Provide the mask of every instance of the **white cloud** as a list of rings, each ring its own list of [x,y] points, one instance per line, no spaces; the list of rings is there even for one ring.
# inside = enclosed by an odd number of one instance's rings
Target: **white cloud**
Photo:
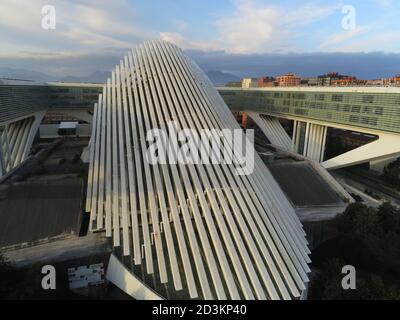
[[[326,5],[322,5],[318,3],[308,3],[301,6],[293,10],[289,10],[283,17],[283,24],[292,27],[298,27],[305,26],[314,22],[319,21],[330,16],[337,11],[341,10],[343,5],[340,2]]]
[[[20,51],[16,53],[0,53],[0,59],[20,59],[43,60],[58,60],[76,58],[78,58],[87,55],[81,52],[51,52],[29,51]]]
[[[119,40],[110,36],[105,35],[98,33],[84,30],[86,29],[76,28],[70,28],[64,32],[60,32],[60,35],[66,39],[72,40],[76,43],[80,43],[82,45],[89,46],[93,48],[102,48],[105,46],[119,48],[128,48],[131,46],[131,42]]]
[[[159,37],[163,40],[171,42],[184,49],[194,49],[198,50],[207,51],[218,50],[219,46],[213,42],[191,41],[186,39],[182,34],[175,32],[161,32]]]
[[[188,23],[186,21],[179,19],[175,19],[173,20],[172,21],[173,25],[180,31],[185,31],[188,27]]]
[[[51,51],[74,55],[83,52],[90,52],[94,54],[107,49],[117,52],[121,48],[126,48],[147,39],[161,38],[174,43],[185,49],[196,49],[206,51],[223,51],[242,54],[274,52],[286,52],[313,50],[334,51],[376,48],[385,38],[385,46],[382,50],[398,47],[395,32],[391,35],[381,32],[381,39],[376,31],[369,26],[360,26],[353,30],[335,32],[331,24],[320,24],[332,29],[318,29],[316,23],[339,12],[344,0],[336,0],[331,3],[320,0],[308,0],[312,2],[285,5],[272,5],[267,0],[263,3],[257,0],[232,0],[235,5],[232,13],[223,16],[209,15],[215,18],[211,26],[215,31],[214,35],[207,39],[196,37],[195,34],[201,34],[201,25],[192,26],[189,20],[169,18],[171,29],[161,30],[149,30],[137,24],[139,15],[127,0],[51,0],[57,11],[57,29],[52,31],[41,30],[41,9],[43,5],[48,4],[49,0],[0,0],[0,57],[10,55],[25,56],[34,52]],[[371,0],[385,7],[393,6],[396,2],[391,0]],[[339,15],[338,20],[338,31],[341,20]],[[42,58],[52,59],[50,55]],[[308,35],[307,30],[314,32]],[[211,28],[208,23],[206,29]],[[393,45],[389,39],[393,39]],[[365,39],[370,35],[370,39]]]
[[[282,7],[278,7],[269,5],[256,5],[255,1],[251,0],[242,0],[237,2],[236,12],[231,17],[219,19],[217,22],[220,34],[220,41],[226,46],[227,50],[236,53],[244,53],[280,51],[286,51],[292,47],[292,44],[299,32],[299,28],[306,26],[331,15],[340,9],[340,4],[336,4],[322,5],[316,2],[303,4],[299,6],[286,11]]]
[[[267,44],[271,42],[276,25],[279,24],[280,16],[278,10],[269,6],[256,7],[252,1],[238,1],[236,10],[232,16],[221,18],[217,20],[216,25],[219,31],[219,41],[226,50],[236,53],[246,53],[259,51],[265,49]]]
[[[376,32],[371,34],[367,34],[363,37],[353,39],[352,41],[348,41],[341,44],[341,46],[335,49],[331,49],[330,51],[351,52],[375,52],[379,51],[394,52],[400,52],[400,45],[398,40],[400,39],[400,31],[393,31],[391,32]],[[379,44],[379,46],[376,45]]]
[[[299,28],[308,25],[325,18],[331,15],[341,8],[340,3],[325,5],[316,2],[301,5],[286,12],[282,7],[266,4],[262,5],[258,4],[253,0],[235,0],[235,11],[230,15],[217,18],[215,24],[217,36],[212,41],[204,42],[200,41],[188,40],[180,33],[163,33],[162,37],[184,47],[196,49],[203,48],[214,48],[232,53],[237,53],[246,54],[250,53],[277,52],[295,50],[294,43],[296,37],[299,33]]]
[[[66,23],[72,26],[78,26],[86,30],[103,34],[104,35],[131,36],[143,38],[147,38],[154,37],[154,33],[152,33],[140,28],[133,23],[132,23],[134,16],[134,12],[130,12],[127,19],[124,19],[124,15],[120,13],[125,10],[120,6],[116,6],[115,2],[102,5],[96,7],[85,5],[80,5],[74,6],[74,9],[77,14],[76,16],[68,15]],[[65,11],[71,12],[71,8]]]
[[[385,9],[389,9],[391,7],[395,4],[395,1],[393,0],[373,0],[371,1],[377,4]]]
[[[118,48],[129,47],[138,40],[153,38],[157,35],[142,29],[135,25],[134,15],[122,0],[112,1],[81,1],[73,3],[71,1],[55,0],[51,2],[56,10],[56,30],[46,31],[41,28],[42,8],[49,1],[41,0],[30,1],[22,0],[0,0],[0,27],[1,31],[9,30],[0,35],[0,41],[9,42],[10,33],[18,33],[20,44],[15,45],[15,51],[22,47],[26,48],[31,42],[31,50],[37,49],[40,44],[44,47],[50,46],[57,50],[76,49],[80,50],[87,47],[97,48],[110,47]],[[7,51],[11,50],[9,44]],[[5,52],[1,47],[0,52]]]
[[[43,5],[44,5],[43,1],[36,1],[36,2],[20,0],[2,0],[0,3],[0,26],[20,30],[26,30],[32,32],[41,30],[41,10]]]
[[[353,39],[370,31],[372,27],[368,26],[359,26],[352,30],[343,30],[342,32],[333,34],[328,37],[319,45],[319,49],[321,50],[336,51],[340,51],[342,45],[350,40],[354,40]]]

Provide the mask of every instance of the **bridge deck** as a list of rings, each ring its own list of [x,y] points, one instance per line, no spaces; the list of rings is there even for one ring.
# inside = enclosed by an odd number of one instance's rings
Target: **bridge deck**
[[[301,87],[283,88],[272,88],[247,89],[233,88],[218,88],[219,92],[232,111],[243,111],[247,110],[263,114],[273,115],[284,118],[289,118],[315,120],[334,125],[339,124],[346,125],[361,129],[363,128],[385,132],[390,132],[400,134],[400,88],[366,87],[343,88],[339,87]]]

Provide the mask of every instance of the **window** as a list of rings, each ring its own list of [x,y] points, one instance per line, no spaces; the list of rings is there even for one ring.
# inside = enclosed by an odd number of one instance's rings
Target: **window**
[[[295,114],[302,115],[307,115],[308,113],[308,111],[304,109],[300,109],[298,108],[296,109],[295,110]]]
[[[351,115],[349,118],[350,122],[353,122],[358,123],[359,121],[359,116]]]
[[[350,112],[350,105],[343,105],[343,111],[346,112]]]
[[[303,93],[293,93],[292,95],[293,99],[299,99],[304,100],[305,98],[305,94]]]
[[[364,113],[371,113],[372,111],[372,107],[370,106],[363,106],[362,111]]]
[[[364,95],[362,98],[362,102],[365,103],[373,103],[374,101],[374,96],[370,95]]]
[[[333,94],[331,100],[337,102],[342,102],[343,100],[343,95],[334,94],[334,96]]]
[[[377,107],[373,108],[373,113],[377,115],[383,115],[383,107]]]

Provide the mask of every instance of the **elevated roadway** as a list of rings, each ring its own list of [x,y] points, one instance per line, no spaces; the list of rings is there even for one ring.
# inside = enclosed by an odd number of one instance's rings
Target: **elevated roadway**
[[[271,142],[279,146],[296,152],[319,162],[327,169],[335,169],[367,162],[374,162],[394,157],[400,155],[400,88],[390,87],[290,87],[286,88],[278,87],[276,88],[253,88],[249,89],[233,88],[217,88],[220,94],[232,111],[244,111],[249,114]],[[328,128],[336,128],[376,135],[378,139],[370,143],[330,159],[324,159]],[[278,118],[293,120],[293,136],[289,136],[279,123]]]

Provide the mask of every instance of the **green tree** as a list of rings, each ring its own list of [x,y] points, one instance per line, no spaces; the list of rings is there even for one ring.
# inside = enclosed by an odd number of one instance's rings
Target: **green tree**
[[[320,274],[313,284],[310,296],[317,299],[400,299],[400,210],[388,203],[384,203],[377,210],[359,203],[355,203],[348,206],[344,213],[336,218],[332,223],[336,226],[338,233],[337,237],[322,244],[313,252],[312,262],[320,269]],[[342,274],[341,270],[344,265],[353,265],[357,271],[357,290],[342,290],[341,285]]]
[[[384,171],[382,175],[383,179],[387,182],[398,188],[400,188],[400,161],[398,158],[397,160],[393,162],[388,164],[384,169]]]

